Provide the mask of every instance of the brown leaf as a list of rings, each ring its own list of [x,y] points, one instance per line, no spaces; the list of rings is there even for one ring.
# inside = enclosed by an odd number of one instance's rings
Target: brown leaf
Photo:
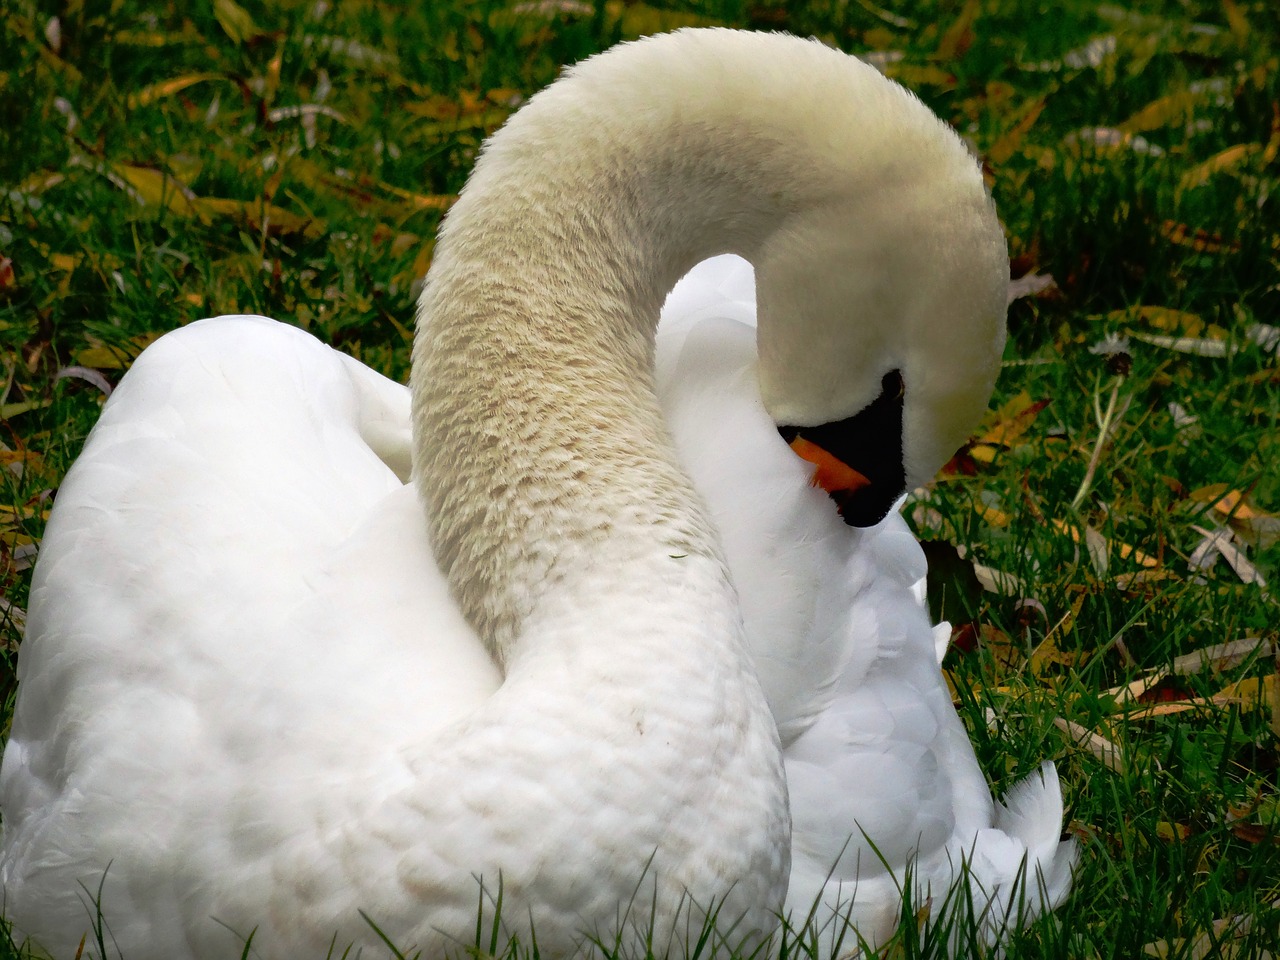
[[[1021,115],[1012,127],[993,142],[986,152],[986,156],[989,162],[995,165],[1003,164],[1015,153],[1027,133],[1032,128],[1047,104],[1047,99],[1043,97],[1034,101],[1023,110]]]
[[[1227,242],[1221,236],[1171,220],[1164,220],[1160,226],[1160,232],[1168,240],[1176,245],[1188,247],[1198,252],[1220,253],[1224,251],[1237,252],[1240,246],[1236,241]]]
[[[997,445],[1007,447],[1013,446],[1026,432],[1034,422],[1039,413],[1045,409],[1051,402],[1048,398],[1033,400],[1028,392],[1023,390],[1000,407],[996,414],[997,423],[977,440],[978,444]]]
[[[218,216],[228,216],[243,221],[255,231],[263,231],[275,235],[304,235],[312,238],[323,236],[327,228],[326,223],[318,218],[301,215],[276,205],[259,200],[242,200],[215,198],[197,198],[192,205],[201,213],[203,219],[211,220]]]
[[[962,56],[972,44],[974,37],[973,27],[981,8],[980,0],[966,0],[965,4],[956,18],[943,34],[935,53],[935,58],[944,63],[954,60]]]

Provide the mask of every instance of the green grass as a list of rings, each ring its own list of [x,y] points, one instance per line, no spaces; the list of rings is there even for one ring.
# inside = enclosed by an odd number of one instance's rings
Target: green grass
[[[394,377],[405,377],[414,297],[440,214],[463,181],[483,137],[564,64],[640,32],[698,22],[793,30],[856,52],[873,51],[983,155],[1012,251],[1014,276],[1051,276],[1053,285],[1010,306],[1007,365],[977,441],[907,511],[922,538],[936,541],[935,596],[961,635],[947,668],[984,769],[999,790],[1048,757],[1057,760],[1082,855],[1074,895],[1058,913],[1014,938],[1010,957],[1259,957],[1280,943],[1280,688],[1274,651],[1279,617],[1268,583],[1280,578],[1277,354],[1249,332],[1280,317],[1280,10],[1272,0],[1164,3],[909,2],[888,10],[866,0],[564,5],[548,16],[500,2],[419,3],[267,4],[88,3],[50,6],[7,0],[0,26],[0,344],[5,382],[0,480],[0,686],[6,729],[31,560],[52,495],[102,405],[95,375],[113,382],[149,338],[200,316],[253,311],[291,320]],[[1199,528],[1229,530],[1258,577],[1222,562],[1198,568]],[[1190,673],[1178,657],[1253,638],[1252,654]],[[909,921],[892,956],[931,956]],[[975,586],[975,564],[999,572],[997,591]],[[1090,350],[1109,336],[1126,338],[1122,358]],[[1150,683],[1128,702],[1116,689],[1145,677]]]

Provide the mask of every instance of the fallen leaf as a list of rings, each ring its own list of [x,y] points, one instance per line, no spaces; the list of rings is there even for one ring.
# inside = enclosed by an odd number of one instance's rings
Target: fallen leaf
[[[1257,637],[1249,637],[1214,645],[1175,658],[1172,665],[1172,671],[1179,675],[1190,675],[1206,670],[1219,671],[1236,667],[1247,659],[1256,658],[1260,659],[1275,656],[1278,648],[1276,642]]]
[[[1008,161],[1016,151],[1027,133],[1032,128],[1047,104],[1047,99],[1042,97],[1023,109],[1018,119],[1011,128],[994,141],[986,151],[987,160],[994,165],[1001,165]]]
[[[1123,749],[1113,741],[1079,724],[1057,716],[1054,720],[1054,725],[1064,732],[1073,743],[1089,752],[1110,770],[1121,774],[1125,771],[1127,764]]]
[[[203,218],[210,221],[219,215],[232,217],[246,223],[255,231],[263,231],[275,235],[303,235],[314,238],[325,235],[327,226],[323,220],[295,213],[289,210],[261,200],[241,200],[217,198],[197,198],[193,203],[193,207],[198,210]]]
[[[226,35],[237,45],[261,35],[260,31],[248,11],[232,0],[214,0],[213,6],[215,17]]]
[[[957,17],[942,35],[935,53],[935,59],[944,63],[956,59],[964,54],[972,44],[974,37],[973,27],[981,8],[980,0],[967,0]]]
[[[151,343],[158,338],[158,333],[147,333],[132,338],[119,345],[108,346],[104,344],[97,343],[77,352],[75,358],[78,366],[101,370],[123,370]]]
[[[1192,525],[1192,529],[1201,534],[1203,539],[1193,552],[1188,564],[1194,569],[1203,571],[1209,569],[1220,555],[1244,583],[1266,587],[1266,581],[1258,570],[1246,557],[1243,550],[1234,543],[1234,532],[1228,529],[1216,529],[1211,531],[1197,525]]]
[[[110,396],[113,388],[103,375],[96,370],[83,366],[70,366],[61,368],[54,374],[54,382],[66,378],[80,379],[96,387],[106,396]]]
[[[1157,822],[1156,833],[1158,838],[1167,842],[1176,842],[1188,839],[1192,832],[1188,825],[1166,821]]]
[[[977,445],[988,445],[1011,446],[1026,433],[1037,417],[1051,402],[1048,398],[1033,400],[1028,392],[1023,390],[1000,407],[996,414],[996,423],[977,440]]]
[[[1057,518],[1053,518],[1052,523],[1059,532],[1069,536],[1077,545],[1083,541],[1089,551],[1103,550],[1108,555],[1112,544],[1090,527],[1086,526],[1084,534],[1075,526]],[[1116,549],[1121,560],[1132,560],[1144,567],[1155,568],[1160,564],[1157,559],[1126,543],[1119,543]]]
[[[1237,144],[1222,151],[1186,171],[1179,181],[1179,190],[1189,190],[1204,184],[1214,175],[1237,167],[1252,156],[1263,151],[1263,146],[1256,144]]]
[[[155,83],[128,95],[126,102],[128,109],[135,109],[173,95],[196,84],[224,78],[222,74],[213,72],[201,72],[177,77]]]
[[[108,170],[123,183],[137,203],[145,207],[162,209],[184,218],[201,218],[201,213],[196,204],[198,200],[189,189],[166,171],[155,168],[121,163],[109,165]]]
[[[1147,334],[1139,331],[1130,331],[1129,336],[1136,340],[1158,347],[1182,353],[1209,358],[1222,358],[1237,352],[1237,346],[1222,340],[1186,337],[1173,337]]]
[[[1225,242],[1221,236],[1171,220],[1164,220],[1160,226],[1160,234],[1176,245],[1188,247],[1198,252],[1218,253],[1227,250],[1234,252],[1240,248],[1237,242]]]

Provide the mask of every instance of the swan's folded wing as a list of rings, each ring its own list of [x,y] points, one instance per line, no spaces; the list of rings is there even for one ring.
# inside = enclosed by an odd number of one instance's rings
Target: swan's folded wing
[[[270,807],[245,800],[254,791],[287,790],[293,774],[325,777],[317,750],[346,761],[374,740],[369,727],[401,720],[427,656],[420,634],[424,605],[449,602],[424,537],[420,510],[389,464],[407,432],[408,392],[295,329],[263,318],[240,317],[201,322],[164,337],[144,353],[110,400],[84,451],[62,485],[32,589],[29,638],[20,655],[20,696],[0,782],[6,828],[0,879],[11,907],[30,900],[51,929],[24,931],[71,955],[86,915],[79,883],[94,891],[110,861],[104,908],[133,896],[157,905],[179,896],[183,876],[219,876],[218,858],[232,855],[248,838],[272,835]],[[179,932],[148,928],[132,938],[155,947]],[[410,593],[401,574],[411,566],[421,576]],[[464,624],[448,633],[461,645],[471,637]],[[453,701],[468,694],[454,679],[447,690]],[[440,702],[411,705],[438,717]],[[492,682],[481,666],[476,683]],[[376,659],[361,644],[379,645]]]

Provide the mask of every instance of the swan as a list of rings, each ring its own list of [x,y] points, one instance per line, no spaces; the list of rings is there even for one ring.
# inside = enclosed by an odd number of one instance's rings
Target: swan
[[[993,800],[939,667],[951,637],[948,623],[930,627],[924,593],[925,555],[897,509],[866,530],[832,523],[825,493],[806,482],[812,470],[777,441],[776,427],[760,404],[756,375],[754,278],[749,263],[726,255],[704,262],[676,285],[664,307],[656,344],[657,388],[680,460],[708,501],[740,599],[749,648],[780,732],[793,821],[790,882],[784,913],[820,957],[844,955],[861,943],[875,950],[897,931],[906,891],[917,911],[932,907],[931,921],[951,930],[951,947],[997,945],[1011,931],[1066,898],[1077,853],[1074,841],[1062,841],[1063,800],[1052,762],[1013,787],[1001,803]]]
[[[509,934],[559,957],[618,935],[678,951],[712,912],[729,945],[751,945],[774,930],[790,885],[857,912],[862,882],[844,883],[849,839],[871,827],[848,821],[834,847],[822,833],[832,802],[812,776],[840,696],[873,671],[842,612],[825,605],[834,575],[794,583],[779,569],[787,543],[818,566],[844,549],[797,527],[756,557],[786,611],[754,631],[750,580],[737,580],[728,520],[714,517],[754,464],[740,459],[727,489],[693,488],[670,440],[689,401],[670,400],[671,428],[655,396],[654,325],[667,290],[704,256],[732,250],[755,265],[759,315],[749,406],[813,511],[834,511],[773,426],[820,467],[847,519],[878,521],[902,491],[933,473],[981,415],[999,366],[1007,276],[1004,240],[978,171],[960,142],[914,98],[857,60],[795,37],[693,29],[624,45],[580,65],[528,103],[491,139],[443,228],[420,302],[409,392],[291,327],[253,316],[204,320],[157,340],[122,381],[57,495],[35,574],[12,731],[0,772],[0,884],[14,929],[53,957],[72,957],[99,910],[111,944],[127,959],[231,956],[300,957],[383,942],[436,957],[475,937],[478,906]],[[1068,854],[1055,847],[1062,803],[1049,773],[997,810],[979,774],[956,794],[943,857],[976,859],[984,832],[999,834],[1051,877],[1042,903],[1056,903]],[[965,778],[977,769],[948,701],[948,755]],[[890,530],[883,553],[904,559],[893,582],[919,578],[909,544]],[[695,364],[705,331],[688,327],[664,356]],[[871,455],[887,445],[895,468],[882,477]],[[787,505],[755,498],[746,513],[764,516]]]

